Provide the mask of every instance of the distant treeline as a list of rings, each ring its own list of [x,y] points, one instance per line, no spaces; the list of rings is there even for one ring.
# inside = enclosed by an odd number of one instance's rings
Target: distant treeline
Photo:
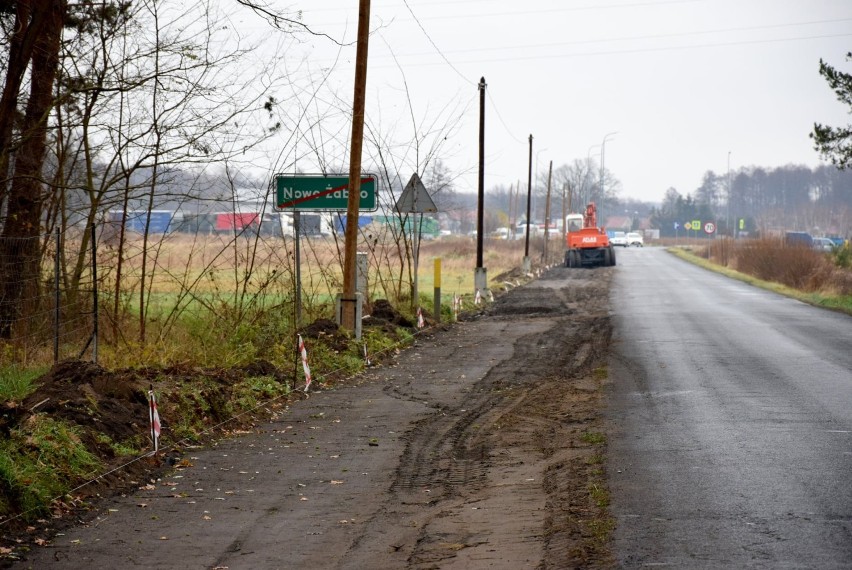
[[[831,166],[822,166],[812,169],[805,166],[789,165],[777,168],[747,167],[730,173],[718,174],[712,171],[706,173],[699,188],[692,194],[683,195],[673,188],[667,190],[662,205],[652,210],[651,225],[660,230],[662,236],[675,236],[675,222],[692,219],[715,220],[720,233],[730,235],[734,232],[766,235],[789,230],[801,230],[820,235],[849,237],[852,232],[852,172]]]

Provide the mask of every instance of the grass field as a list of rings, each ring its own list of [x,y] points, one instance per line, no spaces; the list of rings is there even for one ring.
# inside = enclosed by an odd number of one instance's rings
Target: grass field
[[[298,268],[293,238],[267,237],[256,239],[235,236],[170,234],[146,243],[138,235],[129,235],[119,259],[116,243],[105,240],[98,250],[99,360],[112,368],[149,362],[160,364],[197,361],[218,365],[248,359],[267,351],[280,339],[291,339],[297,328],[319,318],[332,318],[335,297],[343,291],[343,244],[334,238],[302,238]],[[384,299],[403,312],[413,313],[419,304],[430,314],[434,309],[434,260],[441,259],[442,313],[450,314],[454,294],[472,304],[476,261],[476,239],[458,236],[422,242],[417,283],[419,299],[413,302],[413,264],[408,244],[395,241],[393,234],[363,234],[358,250],[368,255],[369,300]],[[0,365],[44,366],[53,363],[53,318],[51,313],[43,317],[39,332],[3,347]],[[80,290],[72,310],[62,308],[63,330],[60,334],[60,358],[90,353],[85,344],[93,329],[90,291]],[[495,288],[501,288],[500,275],[521,269],[525,242],[485,239],[483,263]],[[542,239],[530,241],[530,259],[537,265],[541,263]],[[300,275],[300,318],[296,318],[296,273]],[[553,238],[551,250],[561,251]]]

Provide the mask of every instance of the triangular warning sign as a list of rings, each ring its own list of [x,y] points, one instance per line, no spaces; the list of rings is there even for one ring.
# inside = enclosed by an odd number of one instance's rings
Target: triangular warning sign
[[[430,195],[417,174],[414,173],[402,193],[395,206],[396,210],[402,213],[420,213],[437,212],[437,208]]]

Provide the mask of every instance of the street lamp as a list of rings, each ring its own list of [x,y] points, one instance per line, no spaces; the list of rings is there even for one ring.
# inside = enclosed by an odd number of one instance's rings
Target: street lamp
[[[726,207],[727,211],[726,218],[726,223],[727,229],[731,236],[735,236],[735,231],[731,227],[730,213],[731,191],[730,163],[731,153],[732,151],[728,151],[727,158],[727,201]]]
[[[603,219],[602,207],[605,198],[604,189],[604,172],[605,150],[605,144],[608,138],[613,135],[618,134],[618,132],[611,132],[606,134],[601,144],[601,155],[600,178],[600,192],[601,192],[599,208],[599,226]]]
[[[543,152],[549,150],[546,148],[538,150],[535,154],[535,177],[534,179],[536,188],[538,184],[538,173],[539,155]],[[535,199],[536,195],[533,192],[533,201],[532,216],[535,217]],[[528,224],[531,220],[527,220]]]
[[[584,173],[583,190],[584,195],[582,199],[582,204],[579,205],[581,209],[585,207],[590,200],[589,194],[587,186],[588,175],[590,171],[591,167],[590,161],[592,156],[600,156],[600,152],[593,155],[591,153],[592,149],[599,148],[602,146],[600,145],[593,145],[589,147],[587,154],[586,168]]]

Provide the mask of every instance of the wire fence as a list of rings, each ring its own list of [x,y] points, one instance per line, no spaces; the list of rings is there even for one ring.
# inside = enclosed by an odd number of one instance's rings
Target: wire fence
[[[79,252],[73,251],[81,245],[80,239],[65,239],[58,232],[30,238],[0,238],[0,265],[3,269],[3,284],[0,288],[0,319],[2,323],[2,360],[6,363],[18,363],[57,361],[64,358],[79,358],[92,343],[94,331],[93,304],[95,290],[91,270],[93,266],[89,255],[86,271],[75,281],[73,295],[69,290],[69,279],[63,279],[62,263]]]
[[[135,351],[158,342],[172,345],[163,349],[175,356],[174,346],[184,349],[181,358],[190,358],[192,327],[204,322],[205,331],[236,332],[244,325],[265,328],[263,342],[283,336],[318,318],[334,318],[334,294],[342,290],[344,240],[337,223],[316,223],[300,233],[298,252],[293,230],[280,219],[262,220],[260,216],[241,218],[224,213],[206,224],[171,219],[158,223],[136,224],[135,218],[107,218],[93,226],[68,226],[65,230],[26,239],[0,239],[0,365],[42,365],[66,359],[90,359],[98,363],[100,346],[104,362],[126,348]],[[423,304],[412,284],[411,249],[400,226],[384,222],[370,223],[360,229],[359,248],[366,260],[366,302],[384,298],[392,303]],[[445,300],[467,289],[460,275],[472,276],[458,267],[473,252],[473,241],[432,241],[435,254],[447,256],[445,265],[459,279],[446,282]],[[498,240],[494,245],[503,259],[514,254],[506,249],[516,243]]]
[[[219,229],[179,227],[158,232],[120,231],[122,224],[108,221],[83,230],[74,228],[32,238],[0,238],[0,270],[4,280],[0,292],[0,324],[6,326],[0,337],[0,365],[41,365],[70,358],[98,360],[98,346],[134,342],[147,331],[163,330],[187,315],[212,318],[211,322],[238,319],[242,307],[257,314],[273,306],[297,327],[306,319],[319,318],[324,310],[333,315],[333,299],[329,292],[341,290],[343,237],[334,231],[301,236],[300,260],[296,257],[294,237],[260,227]],[[403,274],[397,266],[398,248],[391,242],[384,251],[378,237],[366,233],[371,239],[372,271],[377,275],[393,274],[396,282]],[[382,278],[373,283],[377,294],[386,298],[399,294],[399,289]],[[296,295],[305,311],[297,315]]]

